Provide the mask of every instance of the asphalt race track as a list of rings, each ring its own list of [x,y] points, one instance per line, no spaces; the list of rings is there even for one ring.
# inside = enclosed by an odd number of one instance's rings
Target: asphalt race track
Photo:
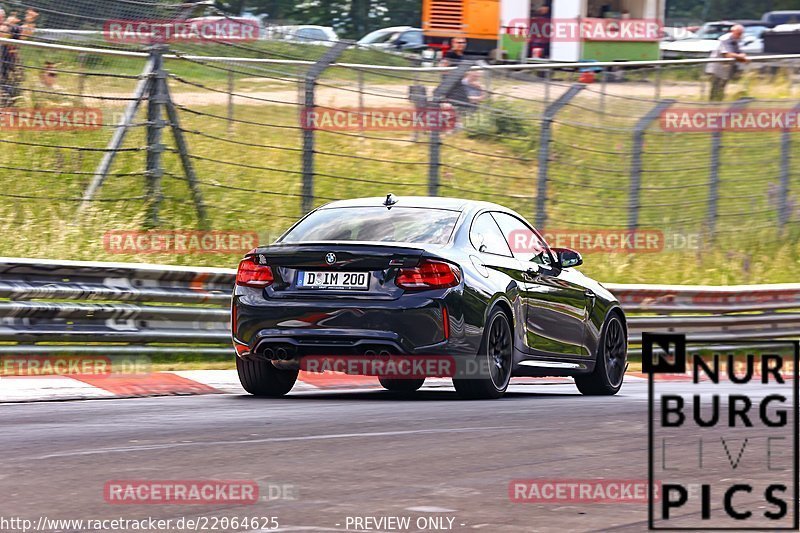
[[[347,517],[412,517],[453,518],[451,531],[646,531],[646,503],[531,504],[511,502],[508,483],[515,478],[647,480],[647,382],[627,382],[618,397],[582,397],[572,384],[513,385],[505,398],[497,401],[461,401],[450,387],[423,391],[408,397],[384,391],[300,392],[283,399],[259,399],[241,394],[9,404],[0,406],[3,423],[0,444],[4,458],[0,479],[2,516],[90,519],[122,517],[145,518],[276,516],[282,531],[355,531]],[[104,500],[104,484],[110,480],[159,480],[250,479],[262,484],[292,487],[292,497],[245,505],[111,505]]]

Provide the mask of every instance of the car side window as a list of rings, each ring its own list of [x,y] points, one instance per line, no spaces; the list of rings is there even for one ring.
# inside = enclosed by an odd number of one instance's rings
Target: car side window
[[[327,36],[324,31],[316,28],[302,28],[296,32],[296,36],[301,39],[306,40],[318,40],[322,41],[327,40]]]
[[[487,212],[480,215],[473,221],[470,231],[470,240],[475,249],[482,252],[510,257],[513,256],[504,237],[500,229],[491,214]]]
[[[521,220],[509,214],[500,212],[493,212],[492,214],[506,239],[510,247],[515,258],[521,261],[531,261],[540,265],[551,266],[553,262],[548,247],[535,231],[534,231]]]
[[[416,31],[408,31],[404,32],[400,38],[408,45],[419,45],[423,44],[423,37],[422,32]]]

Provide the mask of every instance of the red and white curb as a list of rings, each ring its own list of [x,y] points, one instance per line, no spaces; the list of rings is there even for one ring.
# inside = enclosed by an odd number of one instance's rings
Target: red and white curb
[[[240,384],[236,370],[193,370],[129,375],[69,375],[47,376],[0,376],[0,403],[71,400],[181,395],[216,394],[246,394]],[[330,372],[320,373],[301,372],[292,392],[382,389],[376,377],[351,375]],[[560,385],[573,383],[571,378],[514,378],[511,385]],[[427,378],[423,389],[437,389],[453,387],[449,378]],[[631,380],[641,380],[642,378],[627,376]]]

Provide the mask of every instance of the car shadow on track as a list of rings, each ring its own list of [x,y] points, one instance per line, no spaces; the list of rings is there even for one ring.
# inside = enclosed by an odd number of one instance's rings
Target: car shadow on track
[[[501,398],[497,400],[464,400],[453,390],[427,390],[410,393],[401,393],[382,390],[357,391],[339,390],[331,390],[329,391],[306,391],[291,393],[287,396],[276,398],[268,398],[245,395],[232,396],[237,400],[250,401],[282,401],[286,402],[295,401],[340,401],[344,400],[373,401],[400,401],[407,402],[430,401],[456,401],[460,402],[473,401],[483,402],[488,401],[509,401],[530,400],[551,397],[561,397],[584,398],[577,390],[573,393],[554,392],[550,393],[533,391],[516,391],[508,392]]]

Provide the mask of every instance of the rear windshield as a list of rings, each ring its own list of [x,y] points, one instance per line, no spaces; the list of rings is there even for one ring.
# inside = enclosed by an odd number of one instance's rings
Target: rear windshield
[[[311,214],[303,220],[278,242],[293,243],[323,241],[352,241],[399,242],[437,244],[446,244],[449,240],[459,216],[459,212],[432,208],[412,208],[396,206],[390,209],[383,207],[349,207],[322,209]]]

